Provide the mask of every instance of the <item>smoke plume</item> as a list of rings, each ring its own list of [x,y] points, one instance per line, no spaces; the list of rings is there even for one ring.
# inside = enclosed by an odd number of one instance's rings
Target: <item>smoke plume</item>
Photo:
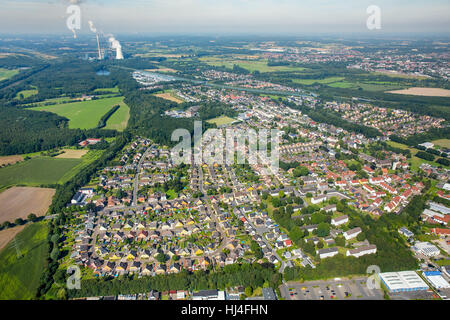
[[[111,43],[111,48],[116,50],[116,59],[119,60],[124,59],[122,51],[122,47],[119,41],[114,38],[114,36],[111,36],[109,39],[110,45]]]

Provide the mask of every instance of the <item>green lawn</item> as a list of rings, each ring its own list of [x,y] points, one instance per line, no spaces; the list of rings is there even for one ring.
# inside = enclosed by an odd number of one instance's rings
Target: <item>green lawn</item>
[[[8,186],[21,184],[20,185],[38,186],[42,184],[49,184],[62,183],[67,181],[66,177],[70,177],[74,173],[67,175],[73,169],[82,163],[83,159],[61,159],[41,157],[37,157],[26,161],[18,163],[17,164],[0,169],[0,189]]]
[[[48,231],[47,222],[40,222],[29,225],[20,233],[15,237],[22,257],[18,257],[16,250],[10,245],[6,246],[0,253],[0,300],[26,300],[34,298],[37,289],[39,285],[41,275],[44,269],[47,250],[47,243],[46,239]]]
[[[206,121],[209,123],[214,123],[218,126],[223,125],[230,124],[235,121],[237,121],[234,119],[226,116],[222,116],[220,117],[214,118]]]
[[[16,69],[12,70],[1,68],[0,69],[0,81],[8,79],[19,73],[19,70]]]
[[[69,128],[75,128],[86,129],[95,128],[103,115],[105,114],[115,105],[123,103],[123,97],[114,97],[112,98],[108,98],[88,101],[67,103],[31,108],[32,110],[52,112],[69,119]],[[117,122],[119,120],[113,120]]]

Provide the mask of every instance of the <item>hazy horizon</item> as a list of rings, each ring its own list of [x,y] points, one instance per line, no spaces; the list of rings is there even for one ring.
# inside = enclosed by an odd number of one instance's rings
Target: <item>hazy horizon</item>
[[[140,34],[276,34],[296,35],[298,34],[351,33],[365,34],[369,37],[386,34],[450,34],[450,0],[412,1],[399,0],[394,3],[386,0],[353,0],[345,1],[307,0],[303,1],[287,0],[137,0],[122,1],[118,0],[103,1],[97,0],[74,0],[4,0],[0,5],[0,29],[2,34],[71,34],[66,25],[67,17],[66,9],[71,3],[77,3],[81,8],[81,28],[76,34],[86,34],[90,32],[88,21],[93,21],[96,28],[103,33]],[[369,5],[377,5],[381,10],[381,30],[367,30],[366,23],[369,14],[365,11]]]

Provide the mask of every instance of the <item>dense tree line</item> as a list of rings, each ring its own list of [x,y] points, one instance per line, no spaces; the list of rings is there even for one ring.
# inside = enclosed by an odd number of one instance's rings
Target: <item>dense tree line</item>
[[[431,154],[424,151],[420,151],[416,153],[416,157],[430,161],[434,161],[435,157],[435,156]]]
[[[281,284],[281,275],[277,272],[272,264],[235,264],[226,266],[218,271],[197,271],[190,273],[184,270],[177,274],[165,275],[159,275],[152,277],[133,278],[132,276],[126,276],[116,279],[106,279],[82,280],[80,290],[68,290],[68,298],[98,296],[106,296],[124,294],[134,294],[148,292],[151,290],[161,291],[176,290],[187,290],[223,289],[236,286],[252,287],[254,288],[261,287],[266,283],[275,288]]]

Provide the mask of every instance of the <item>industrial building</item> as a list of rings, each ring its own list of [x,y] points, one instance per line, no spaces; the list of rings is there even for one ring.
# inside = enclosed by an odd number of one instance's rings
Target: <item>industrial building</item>
[[[437,289],[441,289],[450,288],[450,284],[444,279],[440,271],[427,271],[423,273],[425,277],[433,287]]]
[[[440,254],[440,250],[434,245],[428,242],[416,242],[414,245],[413,250],[422,254],[430,257],[432,256],[436,256]]]
[[[404,271],[400,272],[388,272],[379,274],[380,279],[382,282],[390,292],[402,292],[421,291],[428,290],[429,287],[418,274],[414,271]]]
[[[408,238],[410,238],[414,236],[414,235],[411,231],[404,227],[403,227],[399,229],[399,233],[403,235]]]

